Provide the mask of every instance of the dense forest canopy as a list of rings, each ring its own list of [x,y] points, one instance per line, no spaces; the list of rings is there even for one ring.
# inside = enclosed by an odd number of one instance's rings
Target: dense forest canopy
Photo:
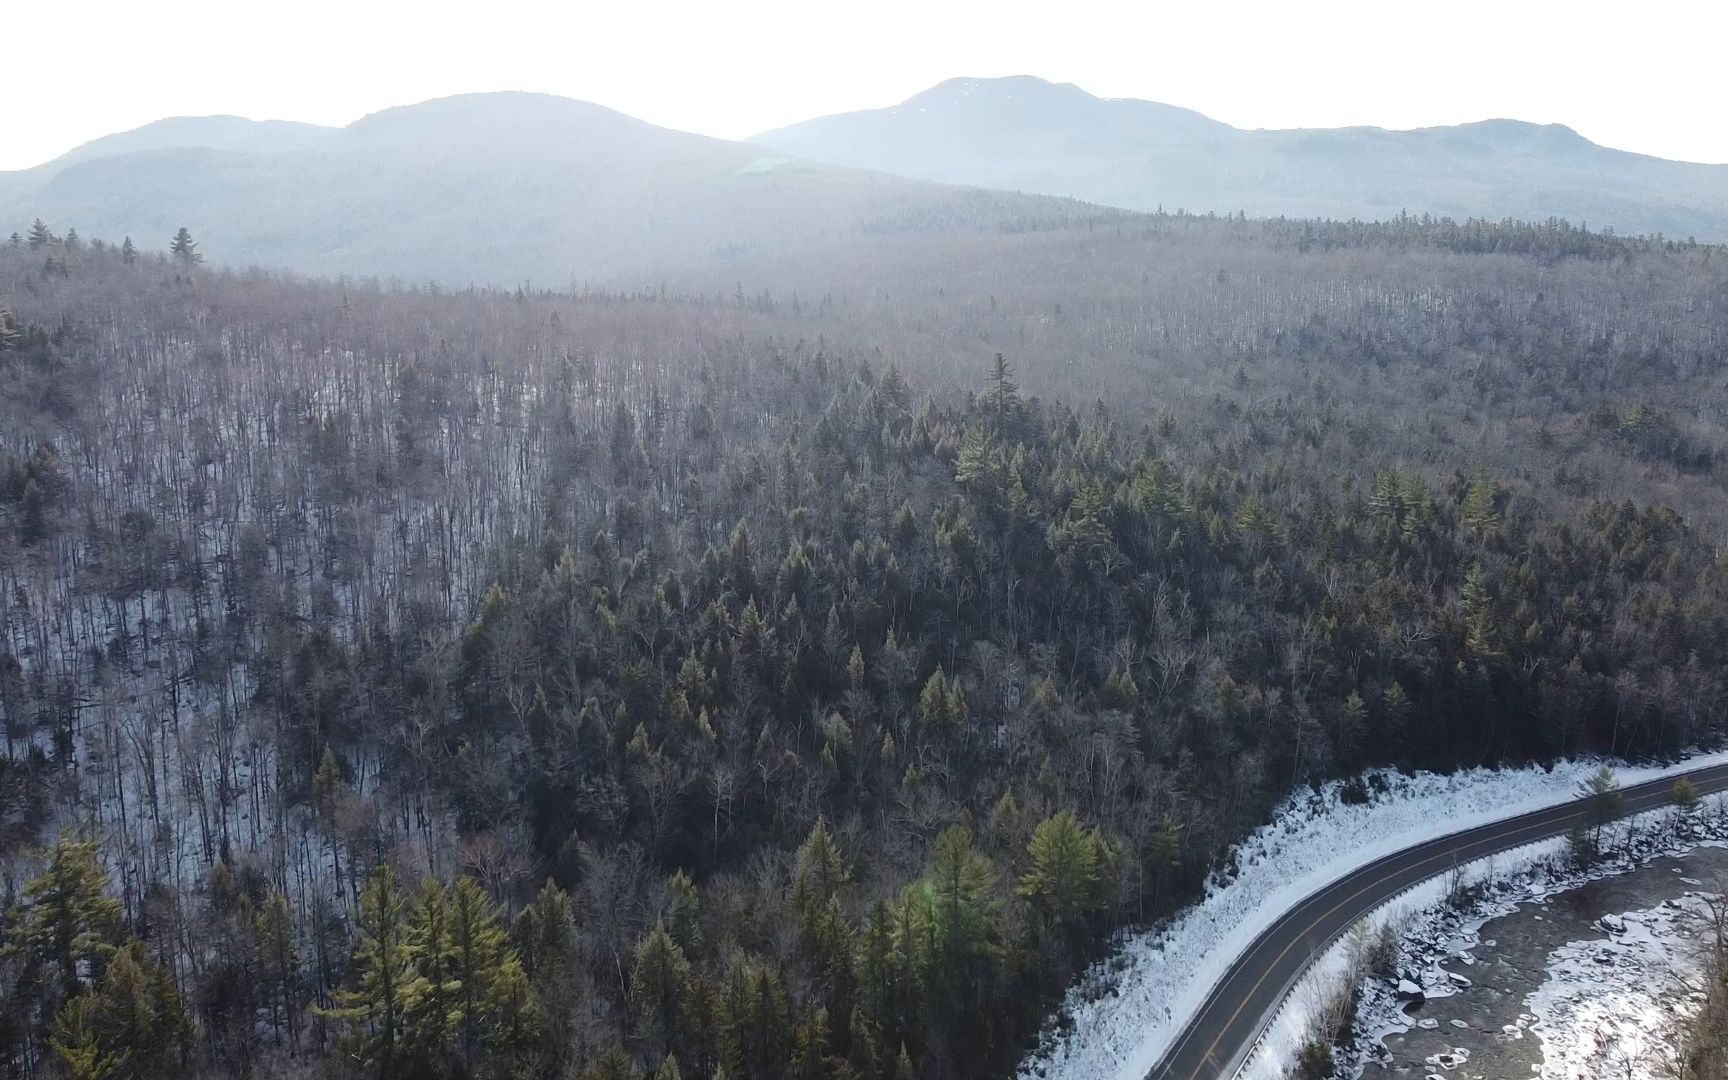
[[[1117,929],[1165,915],[1228,865],[1228,847],[1300,785],[1377,766],[1442,768],[1573,754],[1674,755],[1721,728],[1728,608],[1718,417],[1728,395],[1728,264],[1722,250],[1533,225],[1404,220],[1374,225],[1154,216],[1044,228],[891,235],[864,258],[814,254],[752,280],[613,291],[457,291],[207,268],[192,229],[167,256],[53,232],[0,248],[0,1060],[25,1077],[207,1075],[972,1078],[1010,1073],[1069,981]]]

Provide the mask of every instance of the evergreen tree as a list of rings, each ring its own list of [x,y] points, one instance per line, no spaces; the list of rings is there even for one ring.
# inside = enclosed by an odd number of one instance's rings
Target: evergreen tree
[[[465,1067],[471,1072],[475,1058],[484,1043],[499,1037],[492,1019],[506,1005],[518,1015],[512,1023],[519,1029],[528,1023],[525,981],[519,960],[510,946],[497,909],[476,881],[464,876],[450,891],[452,974],[456,987],[454,1009]]]
[[[791,1061],[785,1074],[786,1080],[829,1080],[834,1075],[829,1058],[828,1028],[829,1022],[826,1010],[816,1009],[796,1028],[793,1038],[793,1051]]]
[[[104,1039],[98,1025],[99,1003],[92,995],[73,997],[55,1017],[49,1038],[50,1047],[61,1060],[67,1080],[120,1080],[129,1064],[130,1054],[125,1048],[111,1049]]]
[[[631,977],[631,993],[638,1022],[645,1034],[656,1038],[662,1053],[670,1053],[680,1037],[683,1020],[689,1008],[692,989],[692,969],[685,953],[662,924],[657,925],[638,942]]]
[[[533,902],[528,905],[517,919],[514,929],[526,972],[538,983],[543,977],[568,965],[574,942],[574,921],[569,894],[548,879]]]
[[[577,1011],[581,996],[575,948],[575,923],[569,895],[548,879],[536,897],[517,919],[513,930],[520,962],[543,1037],[546,1056],[555,1060],[569,1052],[576,1039]],[[514,988],[506,985],[500,992],[508,997]]]
[[[964,728],[969,714],[966,700],[957,683],[948,679],[940,666],[926,682],[919,699],[919,719],[926,730],[937,735],[947,735]]]
[[[120,1075],[141,1080],[168,1074],[174,1063],[182,1064],[194,1033],[192,1023],[171,973],[146,955],[142,942],[134,940],[116,952],[100,983],[91,993],[95,1005],[94,1022],[104,1044],[127,1059]]]
[[[171,240],[170,253],[177,261],[188,266],[203,263],[204,257],[198,250],[198,245],[187,228],[182,225]]]
[[[629,1054],[619,1048],[614,1047],[600,1055],[580,1073],[582,1080],[640,1080],[641,1074],[634,1065]]]
[[[784,983],[776,973],[740,958],[731,965],[721,997],[719,1012],[719,1034],[720,1066],[732,1077],[780,1076],[791,1052],[792,1034],[791,1007]]]
[[[137,257],[137,250],[130,236],[126,236],[123,241],[121,252],[122,258],[125,265],[130,266],[135,264]]]
[[[19,527],[20,541],[28,548],[48,538],[49,532],[48,514],[50,499],[43,487],[35,478],[27,480],[24,487]]]
[[[1500,655],[1498,631],[1493,601],[1488,585],[1486,573],[1479,562],[1468,571],[1460,596],[1465,624],[1465,644],[1471,653],[1481,657],[1492,658]]]
[[[851,871],[824,818],[819,819],[795,855],[793,901],[801,919],[808,913],[835,898],[850,879]]]
[[[300,963],[292,914],[286,896],[274,891],[262,904],[253,921],[253,945],[256,969],[259,975],[261,995],[269,1012],[272,1027],[279,1035],[285,1023],[291,1040],[298,1035],[296,1006],[300,973]]]
[[[446,1072],[456,1043],[456,1029],[463,1016],[458,996],[465,989],[458,973],[450,896],[441,882],[428,877],[421,886],[409,910],[404,950],[409,960],[409,973],[399,993],[402,1043],[424,1069],[439,1075]]]
[[[393,870],[385,865],[372,874],[362,889],[359,926],[360,939],[354,958],[359,975],[355,989],[337,991],[336,1006],[322,1013],[348,1027],[348,1036],[343,1042],[348,1052],[364,1069],[373,1070],[383,1080],[397,1077],[404,1034],[404,1011],[414,978],[406,905]]]
[[[1381,708],[1388,741],[1394,746],[1402,744],[1408,728],[1413,709],[1409,699],[1402,685],[1394,680],[1386,685],[1382,691],[1381,700]]]
[[[148,957],[141,941],[134,940],[115,952],[99,983],[69,1000],[56,1016],[49,1033],[49,1044],[64,1063],[68,1076],[96,1080],[147,1080],[172,1074],[184,1065],[194,1030],[178,988],[168,970]]]
[[[886,901],[877,901],[868,915],[859,941],[857,971],[861,1004],[883,1028],[883,1040],[889,1046],[895,1045],[906,1037],[912,1020],[915,975],[907,949],[909,935],[903,932],[903,925],[896,917],[896,909],[904,910],[908,901],[903,898],[899,905],[891,905]]]
[[[994,355],[987,381],[988,388],[987,399],[999,428],[1018,405],[1018,387],[1012,379],[1012,369],[1004,355],[999,352]]]
[[[482,1030],[487,1048],[506,1061],[523,1057],[542,1033],[546,1014],[518,956],[507,952],[491,975]]]
[[[996,490],[996,470],[995,452],[988,433],[981,425],[968,431],[955,457],[954,480],[985,506]]]
[[[1489,536],[1498,528],[1499,520],[1496,504],[1500,489],[1484,466],[1479,465],[1473,473],[1468,484],[1462,510],[1462,519],[1467,528],[1481,537]]]
[[[1696,786],[1687,777],[1680,777],[1672,785],[1670,791],[1670,798],[1675,807],[1683,813],[1689,813],[1700,803],[1700,797]]]
[[[909,888],[911,925],[906,928],[915,936],[911,948],[927,998],[926,1020],[931,1029],[955,1048],[977,1044],[991,1023],[987,1005],[993,993],[992,976],[1000,949],[998,917],[992,895],[997,879],[991,862],[975,850],[971,830],[956,825],[941,833],[933,845],[923,880]]]
[[[700,912],[701,908],[699,891],[688,875],[679,869],[667,880],[668,902],[666,914],[667,929],[687,955],[698,952],[701,944]]]
[[[10,914],[11,931],[4,950],[8,955],[24,955],[58,969],[66,996],[73,996],[86,976],[95,977],[97,964],[114,953],[120,935],[121,903],[106,894],[111,881],[98,862],[98,840],[75,840],[63,833],[49,853],[49,864],[41,875],[25,884],[21,902]]]
[[[37,217],[31,226],[28,236],[29,247],[34,251],[56,243],[56,238],[44,221]]]
[[[1085,830],[1071,812],[1064,811],[1038,824],[1028,848],[1030,867],[1020,882],[1019,892],[1054,926],[1067,926],[1102,905],[1104,898],[1104,875],[1110,861],[1110,846],[1094,831]]]

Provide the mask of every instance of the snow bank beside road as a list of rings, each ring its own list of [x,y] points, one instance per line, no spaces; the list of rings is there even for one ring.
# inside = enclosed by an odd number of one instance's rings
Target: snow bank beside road
[[[1144,1080],[1229,967],[1263,930],[1303,897],[1358,868],[1421,841],[1574,799],[1579,784],[1599,770],[1600,760],[1563,761],[1550,769],[1473,770],[1445,776],[1378,771],[1366,777],[1370,790],[1382,789],[1367,805],[1346,804],[1342,782],[1293,796],[1273,819],[1235,850],[1236,875],[1210,883],[1202,900],[1156,928],[1125,938],[1115,955],[1094,966],[1068,994],[1057,1034],[1047,1036],[1018,1072],[1028,1080]],[[1619,767],[1616,774],[1624,786],[1728,761],[1728,752],[1694,756],[1667,767]]]

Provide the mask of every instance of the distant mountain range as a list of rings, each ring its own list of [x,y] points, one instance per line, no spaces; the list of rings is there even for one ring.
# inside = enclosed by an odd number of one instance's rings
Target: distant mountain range
[[[1544,219],[1555,216],[1621,231],[1728,242],[1728,166],[1682,163],[1604,148],[1563,126],[1500,120],[1399,132],[1376,128],[1241,130],[1189,110],[1143,100],[1098,98],[1073,85],[1022,77],[950,80],[890,108],[828,116],[758,135],[751,141],[800,157],[943,182],[1068,196],[1114,207],[1382,220],[1404,211],[1457,217]]]
[[[439,280],[447,285],[521,283],[566,286],[574,279],[654,284],[656,275],[694,273],[709,279],[796,251],[910,230],[1014,226],[1097,212],[1062,199],[974,191],[786,157],[765,148],[664,129],[593,104],[547,95],[499,92],[448,98],[378,112],[343,128],[216,117],[171,119],[93,141],[39,168],[0,174],[0,237],[41,217],[54,228],[161,250],[177,227],[188,226],[214,261],[329,273]]]
[[[1498,121],[1404,132],[1371,129],[1242,131],[1173,105],[1098,98],[1072,86],[1018,77],[946,81],[897,107],[816,119],[739,143],[660,128],[600,106],[525,92],[467,95],[385,110],[341,128],[223,116],[174,118],[98,139],[38,168],[0,174],[0,236],[41,217],[54,228],[160,250],[181,225],[191,228],[215,262],[464,284],[729,282],[812,253],[930,230],[1040,228],[1134,209],[1374,219],[1410,213],[1540,219],[1556,215],[1595,226],[1728,242],[1728,165],[1685,164],[1605,149],[1562,127]]]

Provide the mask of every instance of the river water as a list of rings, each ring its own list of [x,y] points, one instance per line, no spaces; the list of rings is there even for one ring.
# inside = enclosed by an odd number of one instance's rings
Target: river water
[[[1728,891],[1728,849],[1701,846],[1682,856],[1660,856],[1642,867],[1527,902],[1450,941],[1442,968],[1458,976],[1456,992],[1406,1009],[1413,1028],[1386,1036],[1384,1055],[1365,1066],[1367,1080],[1440,1077],[1446,1080],[1611,1080],[1643,1080],[1662,1076],[1664,1058],[1673,1048],[1672,1025],[1692,1007],[1686,979],[1697,973],[1705,937],[1713,938],[1707,895]]]

